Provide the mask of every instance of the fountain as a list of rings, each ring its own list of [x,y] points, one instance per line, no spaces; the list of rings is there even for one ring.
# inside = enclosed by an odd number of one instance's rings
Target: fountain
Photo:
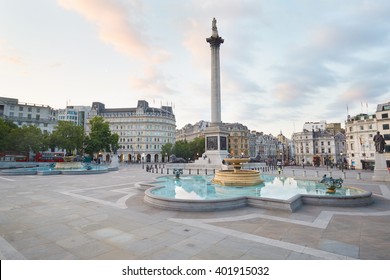
[[[231,164],[233,169],[224,170],[220,170],[216,172],[214,179],[212,179],[212,182],[223,186],[252,186],[257,185],[263,182],[259,175],[259,171],[253,170],[241,170],[242,164],[247,162],[250,160],[247,158],[225,158],[224,161]]]

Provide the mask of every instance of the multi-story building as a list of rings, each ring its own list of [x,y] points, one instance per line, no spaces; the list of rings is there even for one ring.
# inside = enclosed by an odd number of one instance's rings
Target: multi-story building
[[[388,161],[390,161],[390,102],[386,102],[388,103],[379,104],[377,105],[376,118],[378,131],[382,134],[384,138],[386,143],[385,147],[386,159]]]
[[[353,117],[348,116],[345,124],[346,132],[346,143],[347,149],[346,158],[349,165],[353,166],[357,169],[371,169],[374,167],[375,157],[375,146],[373,140],[374,135],[378,129],[377,125],[376,114],[367,115],[369,114],[360,114]]]
[[[314,131],[303,130],[305,131],[293,133],[292,139],[294,143],[295,151],[295,162],[298,164],[305,164],[317,166],[323,165],[330,165],[343,162],[345,158],[345,139],[342,133],[338,133],[334,135],[328,131],[322,130]]]
[[[57,116],[58,112],[54,109],[47,105],[24,103],[19,102],[18,99],[2,97],[0,97],[0,117],[11,121],[20,127],[24,125],[34,125],[38,127],[45,133],[51,133],[54,129],[57,124]]]
[[[277,160],[278,141],[273,135],[269,134],[265,134],[261,132],[252,131],[251,134],[255,136],[255,154],[260,156],[260,161],[265,162],[268,164],[276,164]]]
[[[229,133],[229,152],[231,156],[236,157],[248,157],[249,155],[249,136],[250,132],[247,127],[242,124],[238,123],[225,123],[222,125],[224,125]]]
[[[160,108],[149,107],[148,101],[143,100],[139,100],[136,108],[114,108],[110,109],[106,108],[104,104],[99,102],[93,102],[91,111],[88,116],[89,119],[95,116],[102,116],[105,121],[109,123],[111,132],[119,134],[119,148],[117,152],[122,161],[133,162],[162,162],[168,161],[167,155],[161,155],[161,148],[164,144],[169,143],[175,144],[175,135],[176,121],[171,106],[163,106]]]
[[[68,106],[64,109],[59,109],[58,112],[58,120],[61,121],[69,121],[74,123],[74,124],[83,126],[85,128],[87,124],[87,115],[89,111],[90,113],[91,107],[89,106]]]
[[[323,120],[319,122],[305,122],[303,126],[303,130],[312,131],[323,131],[325,130],[327,125],[326,121]]]
[[[196,138],[199,137],[204,137],[204,133],[205,129],[209,126],[209,122],[207,122],[202,120],[192,125],[193,124],[188,124],[183,127],[184,128],[178,129],[177,129],[175,133],[176,141],[186,140],[190,142]]]

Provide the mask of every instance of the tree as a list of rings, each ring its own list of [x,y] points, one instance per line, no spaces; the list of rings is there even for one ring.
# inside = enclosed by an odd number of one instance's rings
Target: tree
[[[0,151],[4,151],[13,150],[12,147],[12,146],[15,142],[11,139],[10,140],[10,135],[11,131],[19,128],[14,123],[7,120],[0,119]]]
[[[193,159],[197,159],[200,156],[205,152],[205,138],[201,137],[196,137],[193,141],[189,142],[189,149]]]
[[[74,150],[77,150],[77,153],[80,153],[83,146],[84,130],[82,126],[77,125],[72,122],[66,121],[59,121],[56,127],[55,126],[55,131],[51,135],[51,139],[50,144],[55,146],[59,148],[66,149],[67,153],[73,153]]]
[[[24,153],[26,154],[30,152],[38,153],[39,151],[46,150],[47,146],[44,140],[44,137],[41,129],[33,125],[27,126],[24,125],[20,128],[14,129],[10,132],[9,137],[13,144],[11,150],[17,152]]]
[[[90,127],[91,131],[87,137],[86,135],[85,142],[85,152],[92,156],[96,153],[102,151],[106,152],[110,152],[118,147],[118,143],[119,137],[117,134],[112,134],[109,128],[109,123],[105,122],[103,118],[99,116],[97,116],[92,119],[89,122]]]
[[[172,153],[173,144],[171,143],[167,143],[163,145],[162,144],[161,150],[161,152],[163,159],[166,155],[168,158],[169,161],[169,158]]]
[[[189,144],[188,144],[187,140],[179,140],[181,141],[177,141],[173,147],[172,152],[176,157],[181,157],[187,160],[188,159],[192,157],[191,152],[189,148]]]

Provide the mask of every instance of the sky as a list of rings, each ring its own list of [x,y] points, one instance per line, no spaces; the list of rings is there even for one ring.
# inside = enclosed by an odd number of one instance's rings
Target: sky
[[[290,139],[292,132],[302,131],[303,123],[322,121],[344,123],[348,114],[375,113],[377,104],[390,102],[390,0],[328,0],[324,1],[292,0],[111,0],[0,0],[0,96],[14,98],[22,102],[42,104],[58,109],[71,105],[90,105],[95,101],[104,103],[107,108],[135,108],[138,100],[147,100],[150,107],[173,106],[177,128],[202,120],[211,121],[211,53],[206,38],[211,36],[212,18],[216,18],[219,35],[225,40],[220,49],[222,121],[232,123],[237,122],[246,125],[248,129],[276,136],[281,132]]]

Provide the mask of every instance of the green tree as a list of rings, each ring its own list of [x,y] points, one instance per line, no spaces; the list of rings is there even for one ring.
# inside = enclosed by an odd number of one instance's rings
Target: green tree
[[[119,137],[117,134],[112,134],[110,130],[109,125],[102,117],[97,116],[91,119],[89,123],[91,130],[88,136],[85,137],[85,152],[92,156],[97,153],[102,151],[106,152],[110,152],[118,147],[118,143]]]
[[[193,141],[189,142],[189,149],[192,156],[192,159],[196,159],[202,155],[205,151],[205,141],[204,137],[196,137]]]
[[[14,124],[14,123],[7,120],[0,119],[0,151],[8,151],[12,150],[12,144],[15,142],[11,139],[10,138],[10,134],[12,130],[18,129],[17,125]]]
[[[84,134],[84,130],[82,126],[77,125],[72,122],[66,121],[59,121],[56,127],[55,126],[55,131],[51,134],[50,145],[55,146],[62,149],[66,149],[67,153],[73,153],[75,149],[79,154],[83,146]]]
[[[164,159],[166,156],[168,161],[169,161],[169,158],[172,153],[173,144],[171,143],[167,143],[163,145],[162,145],[161,149],[161,153]]]
[[[177,141],[173,147],[172,152],[176,157],[181,157],[187,160],[192,157],[187,140],[179,140],[181,141]]]
[[[13,141],[12,147],[12,151],[24,153],[26,154],[30,152],[30,151],[36,153],[43,150],[46,150],[47,148],[42,131],[37,127],[33,125],[27,126],[24,125],[20,128],[14,129],[10,132],[9,136],[11,141]]]

